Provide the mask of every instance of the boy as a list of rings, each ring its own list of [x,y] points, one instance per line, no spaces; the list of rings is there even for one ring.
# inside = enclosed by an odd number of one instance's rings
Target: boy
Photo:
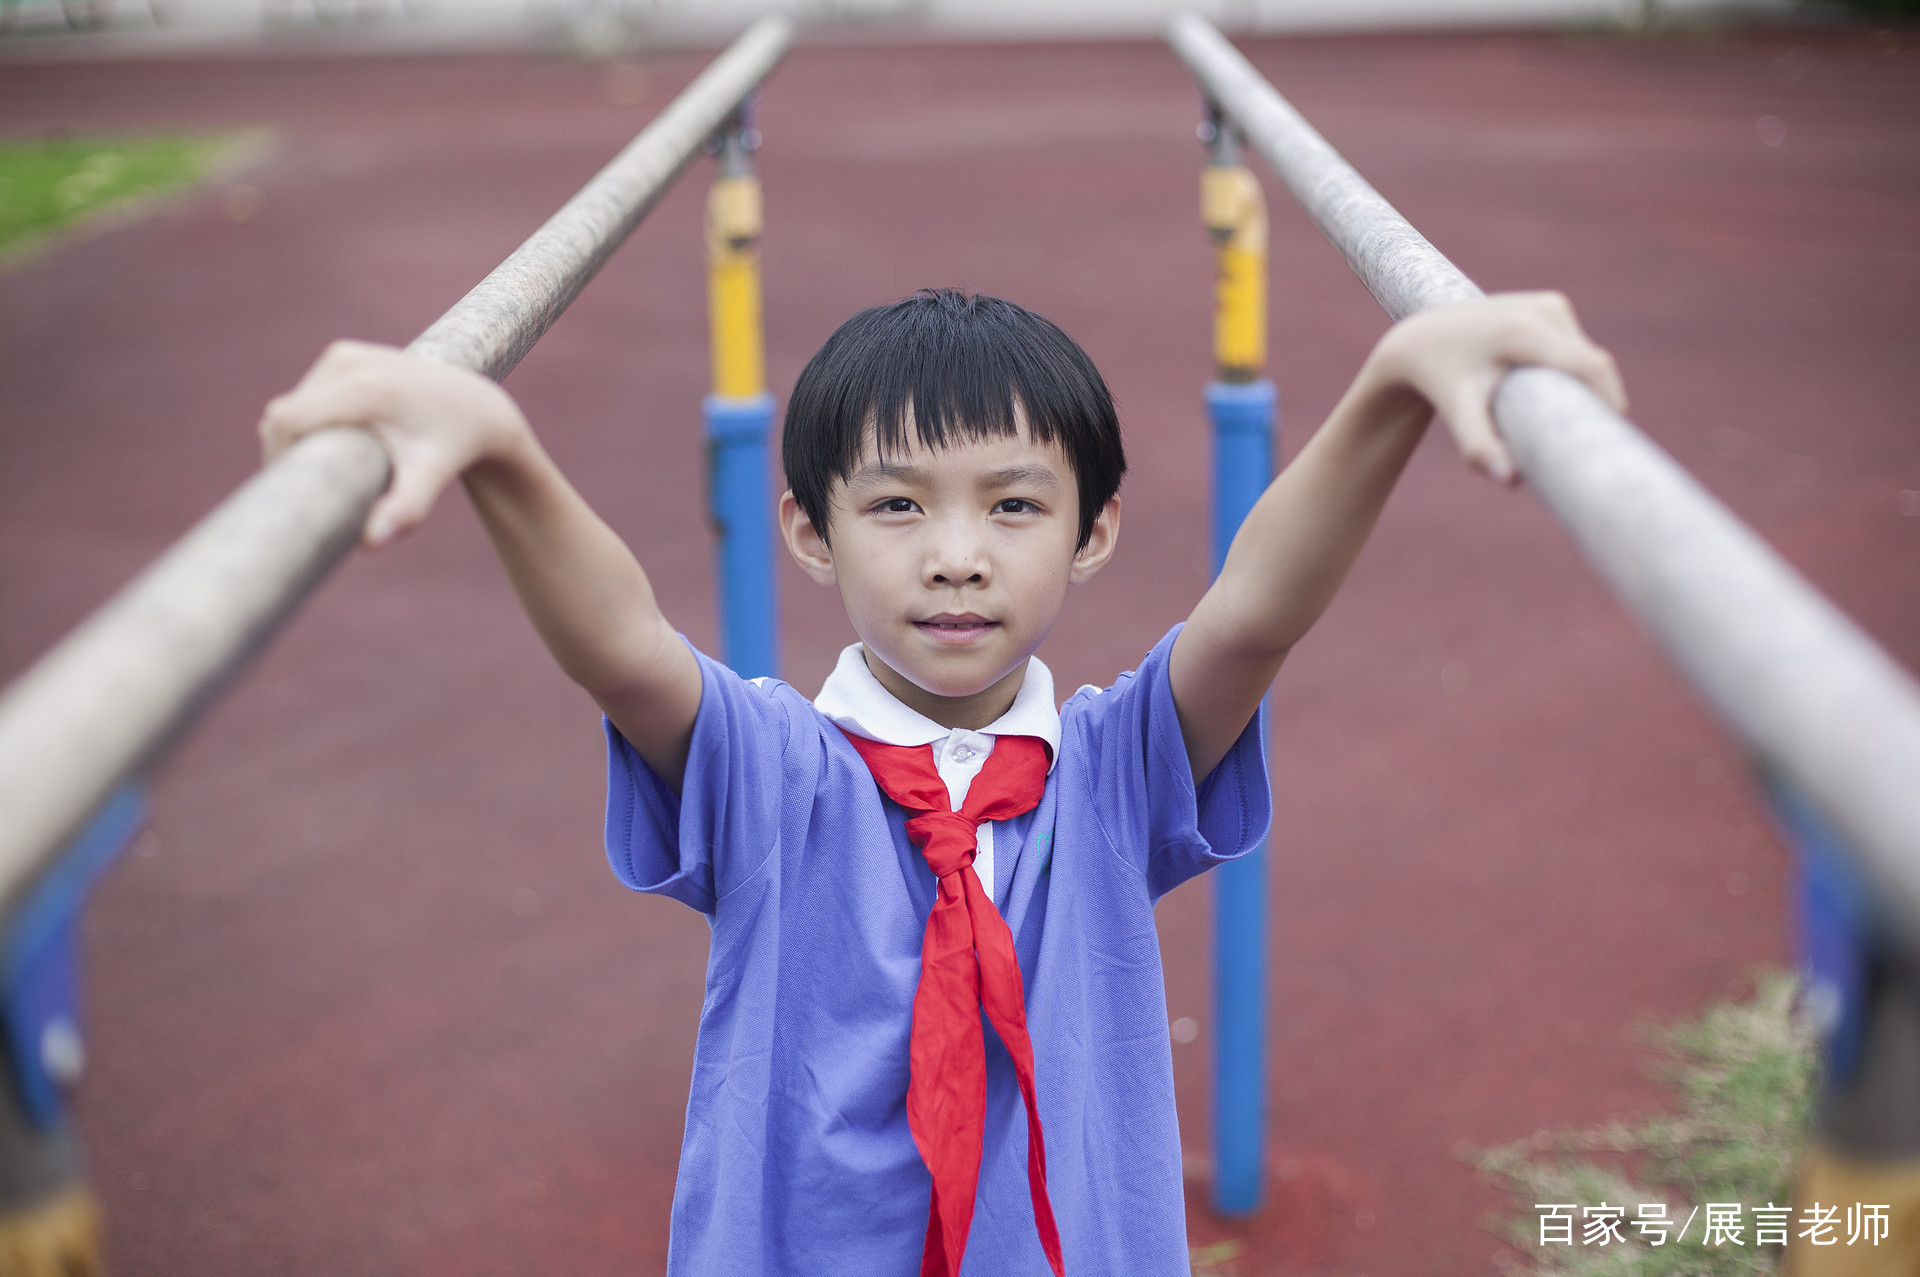
[[[1218,579],[1189,617],[1108,690],[1083,689],[1056,712],[1050,674],[1033,658],[1073,584],[1095,575],[1116,548],[1124,458],[1111,397],[1086,355],[1054,325],[1006,301],[932,290],[852,318],[831,337],[797,381],[787,413],[780,522],[787,549],[812,580],[838,588],[857,636],[814,702],[774,679],[745,683],[676,635],[631,553],[565,483],[504,391],[479,377],[371,346],[337,344],[261,421],[269,454],[314,428],[351,423],[375,430],[394,457],[394,481],[365,528],[375,546],[420,521],[447,480],[461,477],[532,620],[562,666],[605,710],[610,756],[607,850],[623,882],[700,908],[714,932],[674,1210],[670,1273],[1177,1274],[1188,1268],[1164,988],[1151,909],[1157,896],[1259,839],[1270,803],[1254,710],[1285,656],[1331,599],[1435,407],[1472,463],[1505,482],[1515,473],[1487,413],[1499,376],[1518,363],[1561,366],[1624,408],[1618,375],[1556,294],[1513,295],[1421,314],[1388,331],[1333,414],[1248,515]]]

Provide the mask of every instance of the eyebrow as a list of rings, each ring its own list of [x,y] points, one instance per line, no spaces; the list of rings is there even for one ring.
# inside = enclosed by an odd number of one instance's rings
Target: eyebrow
[[[900,482],[925,485],[932,479],[926,468],[879,461],[865,464],[847,478],[849,485],[869,485],[893,482]]]
[[[993,472],[984,477],[981,486],[987,488],[999,488],[1029,485],[1050,488],[1059,487],[1059,478],[1051,468],[1039,465],[1014,465]]]
[[[847,479],[849,485],[867,486],[895,482],[924,485],[931,483],[932,475],[925,467],[877,461],[862,466]],[[1052,489],[1060,486],[1059,476],[1050,468],[1042,465],[1018,464],[993,471],[982,477],[980,487],[990,489],[1029,485]]]

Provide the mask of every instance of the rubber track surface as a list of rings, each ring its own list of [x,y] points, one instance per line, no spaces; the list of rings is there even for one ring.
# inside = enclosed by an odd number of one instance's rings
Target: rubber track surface
[[[599,850],[603,768],[597,714],[546,660],[458,495],[407,545],[348,564],[158,776],[153,828],[101,891],[86,923],[94,1068],[77,1102],[121,1275],[656,1273],[662,1264],[707,940],[697,914],[617,887]],[[1176,1048],[1196,1244],[1240,1238],[1239,1273],[1488,1273],[1501,1244],[1481,1223],[1502,1201],[1454,1151],[1659,1106],[1637,1025],[1687,1015],[1789,953],[1784,858],[1749,790],[1740,757],[1530,500],[1477,481],[1430,438],[1345,591],[1276,684],[1270,1206],[1252,1223],[1222,1224],[1206,1211],[1207,1038]],[[1655,40],[1490,35],[1250,42],[1253,58],[1431,239],[1488,288],[1561,287],[1625,367],[1638,421],[1908,665],[1920,664],[1920,500],[1913,354],[1920,321],[1920,48],[1846,31]],[[5,70],[0,125],[9,134],[271,126],[277,149],[241,180],[178,201],[140,224],[86,237],[0,276],[0,674],[13,675],[251,471],[256,412],[337,335],[406,341],[491,267],[691,77],[705,56],[666,55],[628,70],[530,58],[239,61]],[[1189,609],[1205,584],[1209,251],[1196,219],[1195,92],[1158,45],[801,48],[764,94],[768,317],[776,389],[853,309],[932,283],[1008,294],[1060,320],[1112,378],[1134,464],[1119,560],[1078,597],[1043,651],[1064,687],[1111,680]],[[566,471],[641,553],[673,618],[703,646],[715,636],[697,409],[706,376],[699,173],[678,188],[509,382]],[[1274,199],[1274,362],[1291,454],[1332,404],[1385,321],[1292,205]],[[1207,890],[1180,891],[1161,908],[1170,1014],[1208,1023]],[[786,573],[786,673],[811,691],[850,634],[833,597]]]

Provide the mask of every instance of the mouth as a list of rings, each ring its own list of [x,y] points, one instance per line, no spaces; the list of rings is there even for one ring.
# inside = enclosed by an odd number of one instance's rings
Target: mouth
[[[947,613],[913,622],[916,629],[943,643],[962,644],[976,640],[998,627],[998,623],[971,613],[961,614]]]

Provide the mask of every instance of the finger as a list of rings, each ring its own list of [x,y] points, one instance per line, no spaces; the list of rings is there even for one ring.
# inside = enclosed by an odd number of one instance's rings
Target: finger
[[[280,396],[266,403],[256,429],[262,448],[262,464],[270,464],[286,447],[290,441],[285,424],[281,415],[283,401],[287,396]]]
[[[439,494],[455,474],[455,468],[435,452],[403,439],[380,432],[390,458],[393,470],[389,487],[372,509],[363,530],[363,541],[370,548],[377,548],[388,544],[418,526],[429,514]]]
[[[1625,387],[1614,358],[1610,353],[1581,334],[1568,334],[1542,361],[1579,379],[1615,412],[1624,413],[1627,407]]]
[[[1598,359],[1595,375],[1588,380],[1598,394],[1616,412],[1624,415],[1628,411],[1629,403],[1624,381],[1614,356],[1603,348],[1595,347]]]
[[[1560,331],[1563,345],[1552,364],[1579,378],[1616,412],[1625,413],[1628,403],[1624,383],[1613,355],[1593,340],[1581,324],[1570,300],[1563,293],[1548,292],[1536,295],[1540,306],[1552,325]]]
[[[433,505],[433,495],[397,483],[375,502],[363,527],[362,542],[367,549],[377,549],[388,545],[411,531],[423,521]]]
[[[349,339],[339,339],[329,343],[302,378],[300,386],[344,376],[360,370],[393,352],[393,348]]]
[[[255,428],[262,444],[264,463],[269,463],[302,435],[317,427],[316,415],[326,409],[315,409],[315,394],[342,378],[361,360],[362,343],[338,340],[329,344],[303,374],[293,389],[268,401]]]
[[[390,389],[375,377],[354,372],[298,387],[294,391],[269,402],[259,428],[270,461],[300,439],[319,430],[340,427],[369,428],[393,417],[397,406]]]
[[[383,548],[406,534],[424,520],[426,510],[421,509],[403,493],[390,489],[373,505],[362,531],[362,545],[370,550]]]
[[[1496,382],[1476,377],[1467,385],[1461,387],[1438,407],[1463,456],[1470,465],[1502,484],[1511,484],[1517,480],[1517,468],[1510,450],[1498,433],[1491,414],[1491,399]]]
[[[1578,329],[1578,320],[1571,300],[1565,293],[1558,290],[1541,290],[1534,295],[1545,309],[1562,321],[1567,323]]]
[[[267,457],[270,461],[306,434],[330,424],[362,424],[358,421],[342,419],[348,407],[336,393],[322,396],[320,391],[296,389],[268,401],[257,427]]]
[[[266,408],[281,449],[300,435],[327,425],[365,425],[389,406],[376,392],[383,387],[377,371],[382,362],[401,353],[393,348],[349,340],[336,340],[327,346],[292,390],[270,401]],[[262,430],[264,439],[269,424],[263,417]]]
[[[1558,292],[1539,292],[1520,295],[1524,318],[1519,318],[1505,338],[1503,356],[1516,365],[1537,365],[1555,368],[1579,379],[1616,412],[1626,412],[1627,398],[1623,380],[1612,354],[1592,340],[1581,326],[1569,300]]]

